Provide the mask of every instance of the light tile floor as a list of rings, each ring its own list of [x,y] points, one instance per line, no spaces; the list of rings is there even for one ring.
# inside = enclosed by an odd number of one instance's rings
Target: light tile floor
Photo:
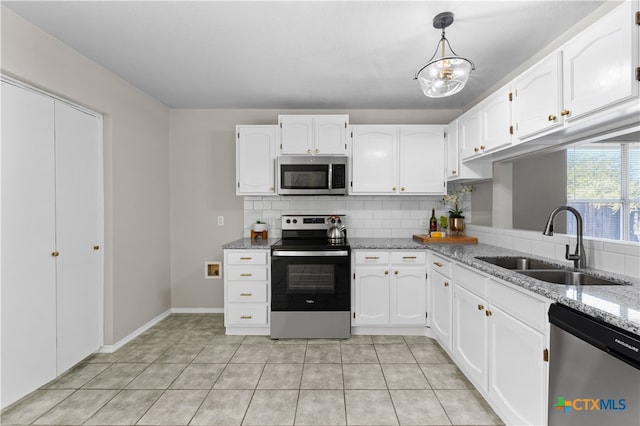
[[[1,425],[367,425],[495,425],[503,423],[433,339],[415,336],[354,336],[348,340],[313,339],[275,340],[259,336],[225,336],[222,314],[176,314],[170,316],[113,354],[94,354],[62,376],[29,395],[2,412]]]

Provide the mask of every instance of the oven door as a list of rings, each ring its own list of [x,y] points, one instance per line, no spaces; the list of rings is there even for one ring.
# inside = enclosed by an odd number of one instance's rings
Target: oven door
[[[350,311],[350,250],[305,251],[295,250],[273,250],[272,255],[271,282],[272,291],[271,306],[271,311]]]

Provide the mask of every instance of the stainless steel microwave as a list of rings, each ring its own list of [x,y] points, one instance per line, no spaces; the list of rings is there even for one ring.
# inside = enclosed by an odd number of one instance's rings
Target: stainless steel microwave
[[[277,158],[277,186],[279,195],[346,195],[348,191],[347,184],[347,171],[348,157],[344,156],[282,156]]]

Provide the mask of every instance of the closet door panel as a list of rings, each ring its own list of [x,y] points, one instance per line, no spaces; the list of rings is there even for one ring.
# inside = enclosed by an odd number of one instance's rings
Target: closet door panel
[[[54,100],[2,81],[1,182],[1,279],[2,286],[1,309],[1,335],[2,407],[8,405],[56,376],[56,317],[55,258],[51,255],[55,251],[54,146],[54,104]]]
[[[100,182],[100,164],[98,119],[65,103],[55,102],[56,172],[56,244],[59,252],[57,272],[57,338],[58,342],[57,361],[58,375],[99,348],[101,343],[101,257],[99,222],[102,193]]]

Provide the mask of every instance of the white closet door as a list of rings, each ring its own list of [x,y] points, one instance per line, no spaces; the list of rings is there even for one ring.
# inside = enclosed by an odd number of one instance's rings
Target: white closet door
[[[55,106],[56,176],[56,246],[59,253],[57,271],[57,369],[60,374],[96,350],[101,346],[101,255],[99,222],[102,192],[100,186],[99,120],[94,116],[78,110],[65,103],[56,101]]]
[[[1,146],[1,317],[2,323],[1,348],[1,368],[2,408],[56,377],[56,315],[55,258],[51,253],[55,251],[54,146],[54,100],[2,81]]]

